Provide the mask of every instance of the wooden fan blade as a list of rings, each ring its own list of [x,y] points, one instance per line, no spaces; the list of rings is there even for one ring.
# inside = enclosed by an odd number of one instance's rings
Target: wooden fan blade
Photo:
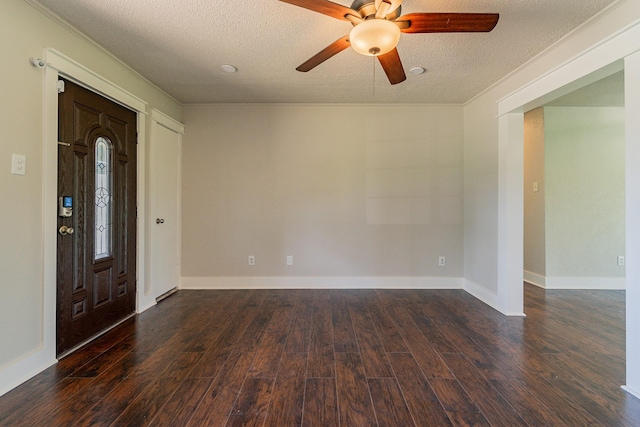
[[[405,33],[431,33],[454,32],[489,32],[496,26],[500,14],[466,13],[412,13],[400,17],[395,21],[400,24],[401,31]],[[409,22],[408,28],[402,28],[402,22]]]
[[[353,15],[359,18],[360,16],[357,12],[352,9],[346,7],[326,0],[280,0],[280,1],[301,7],[341,20],[346,20],[345,15]]]
[[[397,49],[393,49],[393,50],[383,55],[377,57],[389,80],[392,85],[400,83],[406,79],[406,77]]]
[[[295,69],[298,71],[307,72],[314,68],[323,62],[329,59],[333,56],[350,46],[349,37],[348,35],[337,40],[327,47],[302,64]]]

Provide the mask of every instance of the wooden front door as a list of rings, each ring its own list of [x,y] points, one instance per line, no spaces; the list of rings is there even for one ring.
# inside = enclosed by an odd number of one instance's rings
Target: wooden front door
[[[136,190],[137,118],[136,113],[75,84],[65,81],[65,90],[59,96],[58,194],[59,198],[57,269],[57,355],[62,354],[113,325],[135,311],[136,291]]]

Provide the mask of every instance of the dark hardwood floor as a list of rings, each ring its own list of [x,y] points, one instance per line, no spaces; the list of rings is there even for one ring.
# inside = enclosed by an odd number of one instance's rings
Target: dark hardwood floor
[[[0,425],[5,426],[241,426],[433,426],[462,425],[495,426],[640,426],[640,401],[619,388],[625,381],[624,291],[546,291],[527,285],[525,289],[526,318],[507,318],[462,291],[318,290],[181,291],[127,322],[0,398]]]

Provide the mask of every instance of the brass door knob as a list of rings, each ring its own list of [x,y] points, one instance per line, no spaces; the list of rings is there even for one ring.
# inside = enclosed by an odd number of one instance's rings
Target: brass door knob
[[[63,225],[63,226],[60,227],[59,230],[60,235],[70,235],[74,233],[74,229],[72,227],[68,227]]]

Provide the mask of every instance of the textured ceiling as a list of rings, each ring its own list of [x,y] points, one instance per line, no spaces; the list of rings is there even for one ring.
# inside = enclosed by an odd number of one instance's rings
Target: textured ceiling
[[[37,0],[43,5],[97,42],[151,81],[183,103],[417,103],[456,104],[465,102],[537,54],[613,2],[613,0],[403,0],[402,15],[417,12],[455,12],[500,13],[500,21],[491,33],[459,34],[402,34],[398,48],[407,77],[405,82],[391,86],[379,65],[349,48],[307,73],[296,72],[296,67],[331,43],[349,32],[351,24],[276,0]],[[230,74],[220,70],[222,64],[232,64],[238,68],[238,73]],[[414,66],[423,66],[428,72],[415,76],[407,71]],[[335,0],[340,4],[350,7],[350,2]]]

